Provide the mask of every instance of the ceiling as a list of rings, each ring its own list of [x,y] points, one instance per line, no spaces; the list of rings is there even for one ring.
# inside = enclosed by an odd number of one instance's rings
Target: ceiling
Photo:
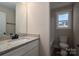
[[[70,2],[50,2],[50,8],[55,8],[63,6],[70,4],[72,3]],[[18,2],[0,2],[0,5],[3,5],[10,8],[15,9],[16,7],[16,3]]]
[[[16,2],[0,2],[0,5],[2,5],[9,8],[14,9],[16,8]]]
[[[65,6],[71,4],[71,2],[50,2],[50,8],[53,8],[51,9],[55,8]]]

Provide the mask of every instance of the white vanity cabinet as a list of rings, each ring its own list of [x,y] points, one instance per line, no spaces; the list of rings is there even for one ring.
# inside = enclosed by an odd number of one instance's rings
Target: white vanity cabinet
[[[18,48],[11,51],[5,54],[2,55],[5,56],[39,56],[39,40],[38,39],[30,42],[29,42],[22,46],[18,47]]]

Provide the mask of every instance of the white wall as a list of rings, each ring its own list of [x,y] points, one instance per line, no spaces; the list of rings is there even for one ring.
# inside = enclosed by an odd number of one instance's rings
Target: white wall
[[[70,19],[71,22],[70,22],[71,24],[70,24],[71,26],[70,27],[71,27],[71,29],[65,29],[63,28],[63,29],[54,29],[52,31],[54,30],[54,32],[53,32],[54,34],[52,35],[52,38],[53,36],[55,37],[54,43],[55,43],[55,45],[57,44],[58,45],[58,41],[60,36],[67,36],[68,37],[68,42],[71,47],[73,47],[73,44],[71,43],[73,39],[73,36],[72,36],[73,35],[73,32],[72,32],[72,19]],[[71,4],[69,4],[67,6],[66,5],[64,6],[63,7],[62,6],[60,7],[58,6],[57,8],[56,6],[53,6],[56,7],[56,8],[51,9],[51,18],[52,18],[52,21],[54,21],[52,22],[53,24],[52,24],[52,28],[55,28],[56,27],[56,12],[63,11],[63,10],[69,10],[70,11],[70,16],[72,14],[72,7]],[[53,5],[53,3],[52,4]],[[59,4],[60,4],[60,3]],[[72,17],[71,17],[72,18]],[[53,23],[54,22],[54,23]]]
[[[74,38],[74,43],[75,47],[77,50],[77,54],[75,54],[79,56],[79,47],[76,45],[79,45],[79,3],[77,3],[74,5],[73,14],[73,26]]]
[[[39,3],[41,2],[37,3],[36,3],[32,2],[34,3],[28,3],[28,33],[35,34],[40,34],[40,46],[41,44],[40,49],[40,54],[43,55],[50,55],[50,49],[49,44],[50,36],[49,38],[50,32],[50,21],[49,8],[49,3],[47,2],[48,3],[44,2],[46,3],[43,2]]]
[[[50,46],[51,50],[50,48],[51,54],[53,54],[53,48],[54,50],[53,46],[54,48],[54,43],[56,39],[56,23],[55,16],[55,12],[52,12],[51,7],[50,10]]]
[[[17,3],[16,6],[16,33],[27,33],[27,10],[26,7],[27,9],[26,3]]]
[[[79,3],[77,3],[74,5],[73,16],[73,20],[74,18],[73,24],[74,36],[75,48],[78,43],[79,45]]]

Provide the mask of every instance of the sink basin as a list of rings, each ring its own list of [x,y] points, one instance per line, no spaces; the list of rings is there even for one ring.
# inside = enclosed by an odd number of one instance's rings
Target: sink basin
[[[14,45],[18,43],[19,44],[23,43],[21,42],[25,42],[29,41],[29,40],[25,38],[20,38],[22,39],[16,39],[8,41],[8,43]]]
[[[31,40],[25,39],[14,39],[16,40],[8,39],[10,40],[6,40],[0,41],[0,51],[1,51],[12,48],[13,47],[20,45],[29,41]]]

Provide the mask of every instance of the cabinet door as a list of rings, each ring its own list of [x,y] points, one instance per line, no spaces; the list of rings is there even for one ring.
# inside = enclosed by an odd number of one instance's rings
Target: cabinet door
[[[28,45],[29,46],[28,44],[23,46],[13,50],[3,55],[4,56],[20,56],[24,54],[25,52],[29,51]]]
[[[25,56],[39,56],[39,47],[36,47],[34,48],[27,53],[23,55]]]
[[[23,46],[16,49],[5,54],[2,56],[21,56],[25,54],[26,53],[27,53],[33,49],[35,47],[40,45],[38,43],[40,42],[37,40],[34,41],[29,43]]]

